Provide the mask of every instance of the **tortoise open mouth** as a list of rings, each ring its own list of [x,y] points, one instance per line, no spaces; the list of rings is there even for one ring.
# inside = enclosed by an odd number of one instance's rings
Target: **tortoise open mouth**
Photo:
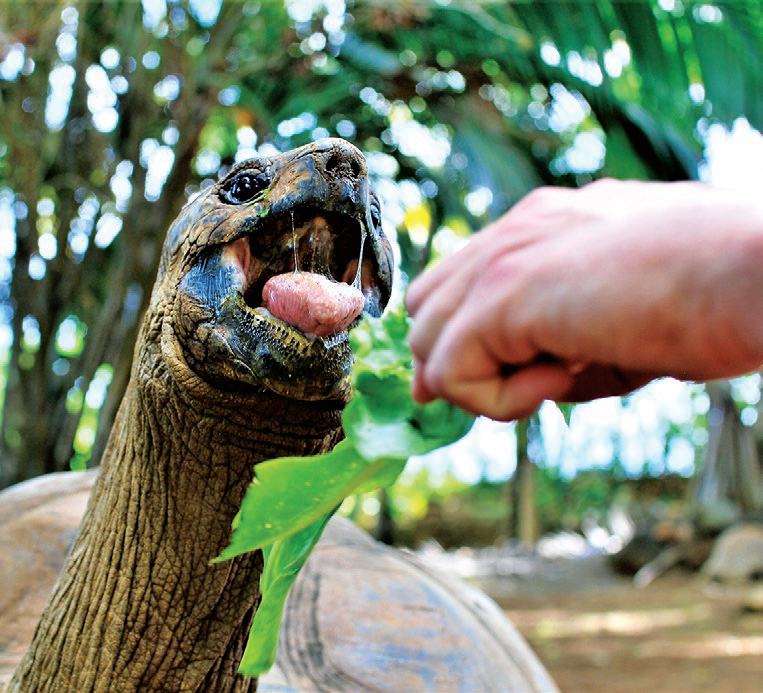
[[[246,304],[265,320],[273,321],[280,330],[290,332],[293,339],[323,339],[326,346],[333,346],[346,337],[348,327],[355,326],[361,312],[376,316],[380,315],[387,300],[388,291],[379,276],[378,260],[374,257],[371,241],[362,223],[349,215],[338,212],[329,212],[312,207],[302,207],[279,216],[255,234],[249,234],[224,245],[221,261],[233,268],[234,281]],[[320,276],[328,280],[307,282],[304,290],[286,295],[294,283],[270,281],[288,273]],[[342,304],[348,294],[351,286],[363,296],[358,308],[348,312]],[[278,301],[274,295],[276,285],[285,287],[278,289]],[[271,291],[262,292],[267,285]]]

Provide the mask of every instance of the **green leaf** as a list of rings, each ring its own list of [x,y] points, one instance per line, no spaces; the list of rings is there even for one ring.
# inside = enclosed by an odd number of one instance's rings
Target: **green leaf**
[[[350,333],[350,340],[355,357],[353,368],[353,381],[357,389],[357,381],[365,373],[369,372],[381,377],[388,376],[396,376],[405,381],[410,382],[412,375],[412,355],[406,339],[410,321],[403,309],[387,312],[383,318],[365,318],[363,322]]]
[[[339,443],[331,452],[311,457],[287,457],[274,459],[257,465],[255,481],[250,486],[234,523],[234,531],[231,543],[214,562],[219,562],[266,546],[306,527],[336,507],[348,496],[357,493],[359,487],[372,489],[394,482],[385,468],[386,459],[365,460],[348,439]]]
[[[421,406],[411,401],[407,384],[405,388],[405,400],[396,391],[398,384],[380,379],[376,383],[378,389],[369,389],[364,397],[355,399],[347,405],[343,418],[344,429],[348,438],[363,457],[369,461],[384,458],[406,459],[413,455],[421,455],[453,442],[463,436],[470,428],[474,420],[472,416],[442,401],[437,401]]]
[[[277,650],[278,638],[286,598],[291,587],[319,539],[334,510],[315,522],[281,540],[277,541],[264,550],[265,565],[260,581],[260,590],[263,596],[254,618],[245,649],[239,668],[239,672],[248,676],[256,677],[269,670],[275,661]]]

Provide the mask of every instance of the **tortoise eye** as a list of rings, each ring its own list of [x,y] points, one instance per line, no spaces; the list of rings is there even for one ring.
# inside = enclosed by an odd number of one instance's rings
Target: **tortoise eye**
[[[248,171],[244,171],[235,176],[223,189],[223,196],[226,201],[233,204],[243,204],[252,200],[254,197],[268,186],[268,179],[264,173],[255,173]]]

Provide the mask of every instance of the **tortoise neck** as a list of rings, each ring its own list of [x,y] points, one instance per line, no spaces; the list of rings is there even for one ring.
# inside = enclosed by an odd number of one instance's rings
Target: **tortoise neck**
[[[118,413],[80,532],[42,617],[31,646],[11,683],[10,691],[181,691],[245,691],[255,684],[235,675],[257,600],[262,561],[259,551],[221,564],[209,564],[229,542],[231,524],[251,480],[255,463],[277,456],[314,454],[331,448],[341,436],[340,410],[291,402],[274,397],[261,398],[259,408],[227,407],[224,401],[204,404],[189,399],[172,378],[154,377],[139,386],[134,376]]]

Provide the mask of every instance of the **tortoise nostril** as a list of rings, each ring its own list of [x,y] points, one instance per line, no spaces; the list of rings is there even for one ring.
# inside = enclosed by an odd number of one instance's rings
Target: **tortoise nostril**
[[[324,169],[326,173],[341,175],[348,175],[358,179],[361,173],[360,165],[358,161],[351,157],[338,152],[335,152],[330,155],[325,164]]]

